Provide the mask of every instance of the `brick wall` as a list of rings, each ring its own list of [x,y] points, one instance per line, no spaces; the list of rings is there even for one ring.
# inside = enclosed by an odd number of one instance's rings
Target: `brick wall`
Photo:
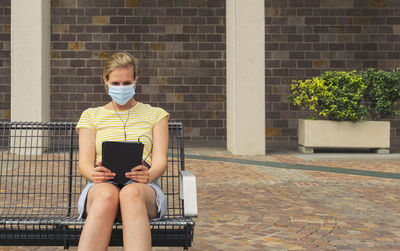
[[[165,108],[172,114],[172,120],[185,122],[187,140],[224,142],[226,138],[225,13],[225,0],[52,0],[52,69],[51,120],[78,120],[82,109],[102,105],[110,99],[104,92],[101,80],[102,68],[105,58],[117,51],[127,51],[139,58],[141,67],[140,89],[137,97],[140,101]],[[390,69],[400,66],[400,1],[394,0],[265,0],[266,28],[266,104],[267,144],[296,143],[297,118],[304,118],[305,114],[288,105],[287,98],[290,80],[312,77],[328,69],[350,70],[370,67]],[[10,0],[0,0],[0,120],[10,120]],[[392,140],[400,142],[400,120],[392,120]]]
[[[267,144],[286,142],[297,142],[297,118],[306,118],[306,115],[288,104],[287,98],[290,82],[294,79],[303,79],[315,76],[326,70],[356,70],[370,67],[384,69],[393,69],[400,66],[400,1],[393,0],[266,0],[266,89],[266,108]],[[393,120],[391,135],[394,141],[400,141],[400,120]]]
[[[186,135],[188,140],[226,141],[226,114],[225,39],[225,0],[206,1],[202,0],[95,0],[52,0],[52,65],[51,120],[77,120],[84,108],[102,105],[110,99],[105,93],[101,78],[103,61],[116,51],[127,51],[139,59],[141,75],[137,97],[139,101],[164,108],[171,113],[171,120],[183,121]]]
[[[10,85],[11,79],[10,62],[10,0],[0,0],[0,120],[6,121],[10,120]]]

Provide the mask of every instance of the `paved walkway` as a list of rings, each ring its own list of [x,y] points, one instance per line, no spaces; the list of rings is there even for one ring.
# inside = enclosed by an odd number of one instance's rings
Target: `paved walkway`
[[[196,221],[194,245],[190,250],[207,250],[211,251],[224,250],[400,250],[400,154],[381,155],[377,154],[333,154],[325,153],[309,155],[299,154],[295,152],[271,154],[253,157],[246,156],[236,157],[220,149],[191,148],[187,150],[186,166],[196,174],[198,183],[198,195],[199,217]],[[12,247],[8,248],[0,247],[0,250],[56,250],[52,247],[40,248]],[[183,250],[175,248],[153,248],[153,250]],[[110,248],[110,250],[122,250],[122,248]]]

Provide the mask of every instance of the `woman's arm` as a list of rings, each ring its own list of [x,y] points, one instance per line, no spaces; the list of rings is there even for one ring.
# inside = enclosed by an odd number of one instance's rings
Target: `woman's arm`
[[[152,144],[152,165],[150,170],[144,165],[139,165],[135,167],[129,172],[125,173],[126,177],[135,181],[142,183],[150,183],[159,178],[165,171],[167,164],[168,138],[168,116],[162,119],[153,127],[153,131],[152,135],[153,139]]]
[[[92,180],[91,177],[91,169],[93,169],[93,164],[95,160],[95,143],[96,131],[93,129],[84,128],[80,128],[78,132],[79,134],[79,161],[78,163],[79,169],[82,175],[87,179]]]
[[[97,183],[106,181],[113,178],[116,175],[110,171],[110,170],[106,168],[101,166],[101,163],[98,163],[98,167],[94,168],[95,156],[96,147],[95,143],[96,137],[96,131],[93,129],[83,128],[79,128],[79,161],[78,165],[81,173],[85,178],[93,182]]]
[[[149,183],[150,183],[157,179],[162,175],[163,175],[167,166],[168,141],[169,140],[168,129],[168,116],[166,116],[157,123],[153,128],[153,137],[152,160],[152,165],[149,171]]]

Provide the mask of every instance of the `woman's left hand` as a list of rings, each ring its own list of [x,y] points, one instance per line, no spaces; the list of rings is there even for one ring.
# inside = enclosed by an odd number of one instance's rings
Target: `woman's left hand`
[[[136,181],[140,183],[145,183],[143,184],[149,183],[149,170],[146,166],[142,165],[139,165],[135,167],[129,172],[125,173],[125,176],[130,179],[134,181]]]

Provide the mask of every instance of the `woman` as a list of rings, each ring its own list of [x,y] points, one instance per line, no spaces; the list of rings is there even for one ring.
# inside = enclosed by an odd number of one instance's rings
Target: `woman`
[[[151,235],[149,219],[159,219],[165,215],[167,206],[165,196],[156,180],[164,173],[167,163],[168,133],[168,121],[169,115],[165,110],[141,103],[135,100],[134,96],[138,78],[137,69],[137,60],[127,53],[116,53],[110,57],[104,68],[103,79],[107,93],[111,96],[112,101],[101,107],[87,109],[82,114],[76,128],[79,135],[79,169],[82,175],[90,181],[81,194],[78,207],[80,218],[85,220],[79,243],[78,250],[106,250],[108,246],[113,224],[119,212],[123,223],[123,240],[125,250],[151,250]],[[141,142],[145,144],[143,156],[148,156],[142,165],[132,167],[131,171],[124,174],[130,180],[121,187],[108,183],[116,175],[101,164],[102,141],[138,141],[139,136]]]

